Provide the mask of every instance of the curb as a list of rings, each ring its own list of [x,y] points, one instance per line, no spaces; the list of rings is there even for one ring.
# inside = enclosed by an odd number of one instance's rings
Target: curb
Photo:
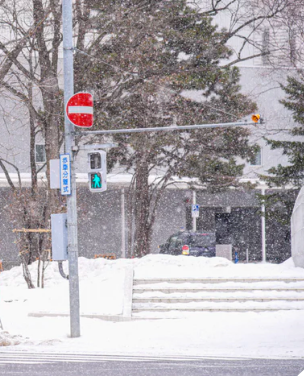
[[[85,314],[81,314],[80,317],[82,318],[101,319],[101,320],[117,322],[130,321],[132,320],[131,317],[128,317],[116,315],[103,315]],[[29,317],[68,317],[71,315],[68,313],[58,313],[38,312],[33,312],[28,314]]]

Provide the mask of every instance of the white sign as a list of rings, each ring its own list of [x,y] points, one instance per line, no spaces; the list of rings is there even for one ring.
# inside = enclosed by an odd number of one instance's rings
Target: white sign
[[[60,160],[58,159],[52,159],[54,160],[50,160],[50,188],[53,189],[60,189]]]
[[[193,204],[192,207],[192,217],[194,218],[198,218],[199,216],[199,205],[197,204]]]
[[[71,170],[70,155],[68,154],[61,154],[60,157],[60,190],[62,195],[70,195],[71,193]]]

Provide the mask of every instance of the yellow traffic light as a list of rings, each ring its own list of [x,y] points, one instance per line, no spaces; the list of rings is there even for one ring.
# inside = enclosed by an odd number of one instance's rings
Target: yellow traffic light
[[[258,114],[253,114],[251,118],[253,122],[258,123],[260,119],[260,115]]]

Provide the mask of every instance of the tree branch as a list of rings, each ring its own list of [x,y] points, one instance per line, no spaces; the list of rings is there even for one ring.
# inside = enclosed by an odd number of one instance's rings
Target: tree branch
[[[1,158],[0,161],[0,166],[3,170],[5,175],[8,182],[8,183],[15,192],[16,188],[11,179],[8,171],[6,167],[3,162],[4,162],[10,165],[15,168],[16,171],[18,176],[19,187],[21,190],[21,181],[20,172],[16,165],[13,164],[9,162],[8,161]]]
[[[39,120],[43,121],[44,120],[42,116],[36,110],[28,97],[24,94],[18,91],[11,86],[7,83],[6,82],[2,82],[1,85],[8,90],[17,97],[21,99],[29,109],[30,110],[34,112],[36,117],[40,119]]]

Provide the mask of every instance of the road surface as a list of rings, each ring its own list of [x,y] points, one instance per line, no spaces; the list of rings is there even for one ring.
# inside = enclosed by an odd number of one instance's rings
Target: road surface
[[[91,354],[33,353],[17,351],[13,352],[9,351],[2,351],[0,354],[0,375],[11,376],[108,376],[226,376],[298,376],[304,369],[304,359],[296,359],[290,360],[230,358],[194,357],[168,357],[118,356]]]

